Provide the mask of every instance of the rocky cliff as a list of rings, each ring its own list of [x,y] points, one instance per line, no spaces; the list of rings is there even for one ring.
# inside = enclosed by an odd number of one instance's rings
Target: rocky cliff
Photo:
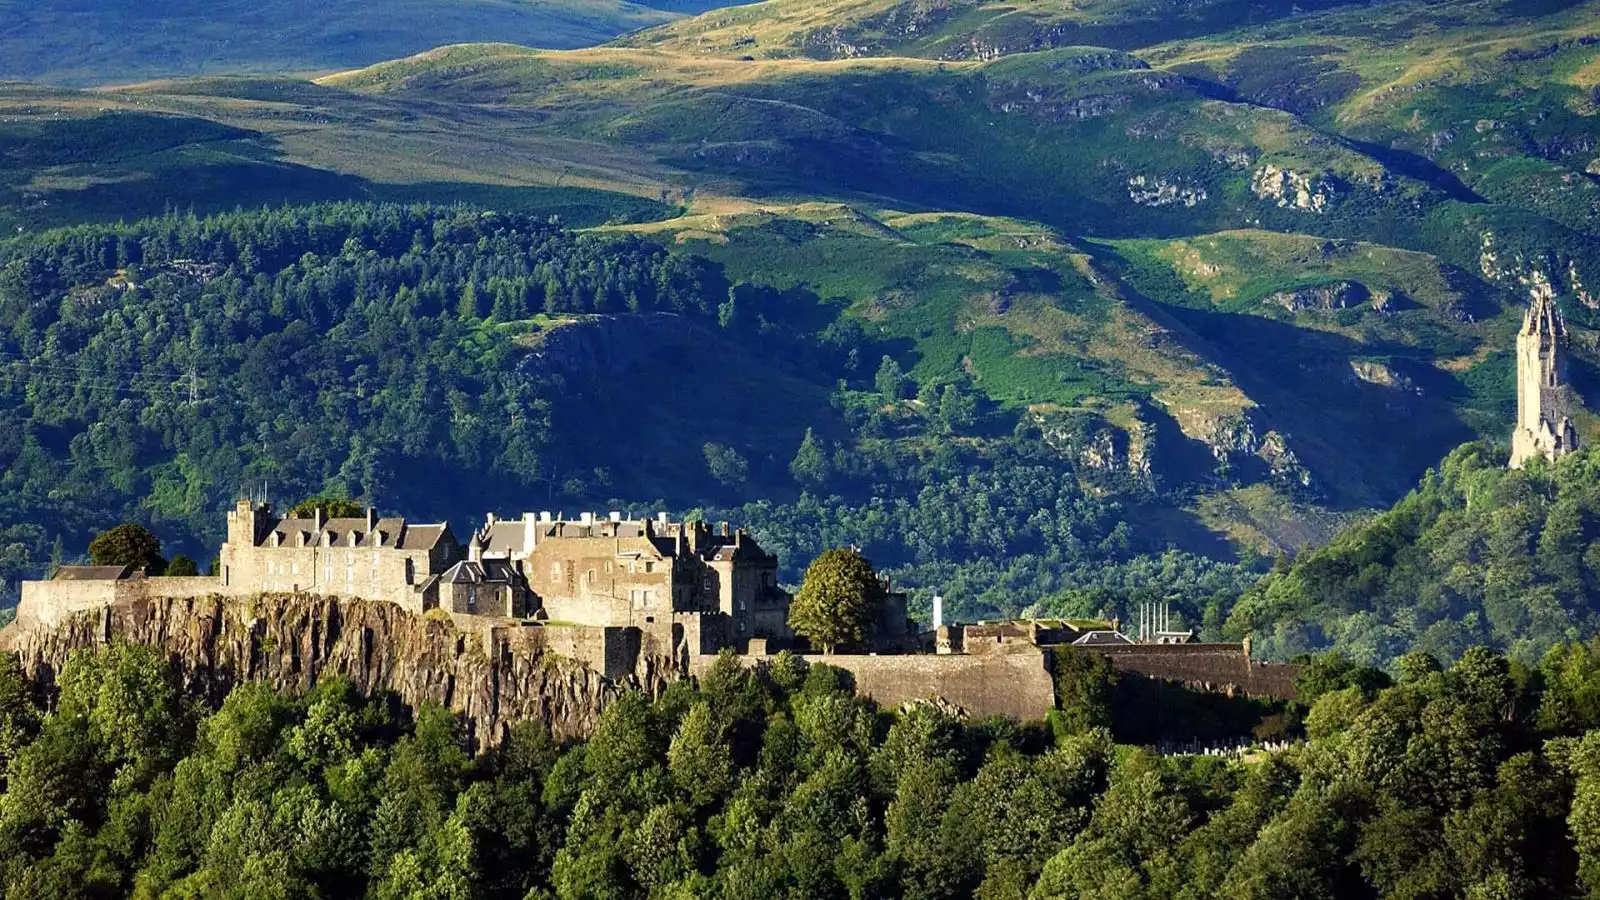
[[[128,602],[72,616],[55,628],[15,623],[0,632],[0,648],[17,654],[26,673],[48,688],[71,652],[121,639],[155,646],[170,655],[192,694],[217,704],[241,680],[263,681],[284,690],[304,689],[326,676],[345,678],[366,692],[391,691],[409,706],[433,700],[463,715],[478,746],[496,745],[513,722],[530,718],[547,724],[558,737],[587,735],[610,700],[633,688],[655,695],[683,671],[667,656],[641,651],[630,674],[615,679],[551,650],[543,629],[512,626],[464,632],[446,619],[416,616],[390,604],[303,595],[265,595],[254,600],[155,598]]]

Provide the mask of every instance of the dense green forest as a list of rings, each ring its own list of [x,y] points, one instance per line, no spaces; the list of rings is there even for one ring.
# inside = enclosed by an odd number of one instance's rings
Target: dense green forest
[[[728,661],[652,700],[632,693],[608,706],[589,741],[559,745],[535,723],[519,724],[496,751],[474,756],[457,720],[437,706],[409,712],[384,697],[364,698],[336,680],[297,696],[241,684],[215,712],[190,703],[165,660],[148,647],[119,645],[75,654],[61,672],[54,710],[43,709],[9,657],[0,672],[0,756],[7,764],[0,806],[0,868],[7,898],[181,897],[570,898],[1181,898],[1586,896],[1600,885],[1600,648],[1565,645],[1534,670],[1477,648],[1445,671],[1425,654],[1405,658],[1399,680],[1326,659],[1305,673],[1307,742],[1241,759],[1169,756],[1118,743],[1095,719],[1095,700],[1083,695],[1049,727],[958,719],[930,704],[890,713],[854,695],[840,670],[783,657],[758,673]]]
[[[1559,642],[1592,637],[1600,628],[1600,612],[1595,605],[1600,576],[1600,454],[1588,447],[1552,463],[1537,459],[1524,470],[1507,470],[1503,449],[1476,442],[1459,448],[1391,510],[1339,535],[1332,542],[1273,572],[1241,598],[1227,618],[1226,630],[1237,635],[1253,631],[1265,653],[1286,656],[1331,646],[1367,664],[1386,664],[1414,648],[1449,660],[1477,643],[1503,647],[1514,657],[1530,663]]]
[[[1069,589],[1102,588],[1113,605],[1132,587],[1204,597],[1241,589],[1254,576],[1238,566],[1171,550],[1130,527],[1122,508],[1151,497],[1151,484],[1080,467],[1014,413],[998,409],[958,377],[920,384],[905,375],[916,361],[866,323],[807,293],[729,281],[718,264],[620,233],[573,233],[529,217],[452,207],[339,204],[196,217],[173,214],[129,225],[77,227],[0,244],[0,575],[9,589],[55,560],[79,558],[91,534],[121,520],[149,523],[172,551],[208,561],[221,537],[222,512],[240,493],[261,489],[290,501],[321,494],[357,499],[423,521],[451,520],[464,530],[490,509],[513,516],[529,509],[675,509],[747,523],[783,560],[790,581],[825,547],[858,544],[905,586],[944,589],[954,613],[1011,612]]]

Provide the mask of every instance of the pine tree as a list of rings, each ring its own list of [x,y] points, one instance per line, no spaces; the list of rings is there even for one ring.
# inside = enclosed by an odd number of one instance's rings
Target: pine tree
[[[884,355],[875,377],[875,385],[878,392],[891,402],[900,400],[903,394],[905,378],[902,368],[892,356]]]
[[[813,429],[807,428],[801,445],[789,466],[791,474],[796,480],[806,484],[819,485],[826,481],[829,474],[829,466],[827,458],[814,434]]]

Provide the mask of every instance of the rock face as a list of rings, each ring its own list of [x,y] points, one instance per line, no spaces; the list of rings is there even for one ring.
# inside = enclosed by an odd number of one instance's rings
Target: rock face
[[[588,735],[607,703],[631,688],[655,696],[684,672],[667,654],[640,652],[631,675],[616,680],[551,650],[543,629],[515,626],[487,627],[478,632],[458,630],[450,621],[416,616],[392,604],[301,595],[264,595],[253,600],[151,598],[75,615],[54,628],[13,625],[0,634],[0,648],[17,654],[26,674],[48,688],[72,651],[120,639],[153,646],[167,653],[182,673],[189,693],[218,704],[236,682],[258,680],[283,690],[306,689],[322,677],[343,677],[365,692],[392,691],[409,706],[431,700],[461,714],[479,748],[497,745],[513,723],[529,718],[546,724],[558,738]]]
[[[1373,296],[1363,284],[1351,281],[1337,281],[1335,282],[1308,286],[1277,292],[1267,298],[1269,302],[1275,303],[1292,312],[1311,309],[1329,311],[1347,309],[1368,302]]]
[[[1331,177],[1306,174],[1268,164],[1258,169],[1252,176],[1251,189],[1261,199],[1275,202],[1277,206],[1322,214],[1331,206],[1338,192],[1338,187]]]

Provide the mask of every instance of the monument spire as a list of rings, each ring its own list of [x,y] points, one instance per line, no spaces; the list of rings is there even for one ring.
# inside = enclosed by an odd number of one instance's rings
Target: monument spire
[[[1552,459],[1576,450],[1578,441],[1575,427],[1569,414],[1569,397],[1565,377],[1566,328],[1555,299],[1554,290],[1546,280],[1537,280],[1532,289],[1532,298],[1516,340],[1517,421],[1512,438],[1510,468],[1520,468],[1536,455]]]

